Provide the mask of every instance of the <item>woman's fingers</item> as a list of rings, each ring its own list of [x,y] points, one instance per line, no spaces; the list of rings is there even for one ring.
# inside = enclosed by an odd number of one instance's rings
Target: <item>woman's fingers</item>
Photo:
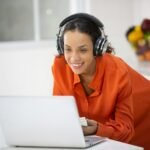
[[[87,118],[87,122],[88,126],[83,126],[82,128],[85,136],[86,135],[94,135],[95,134],[97,130],[97,126],[98,126],[96,121],[88,119]]]

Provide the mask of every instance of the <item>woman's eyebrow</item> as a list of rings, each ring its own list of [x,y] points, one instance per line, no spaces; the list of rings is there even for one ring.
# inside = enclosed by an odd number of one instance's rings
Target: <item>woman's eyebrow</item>
[[[84,45],[77,46],[80,48],[83,48],[87,46],[85,43]],[[70,47],[72,47],[66,44],[63,46]]]
[[[64,46],[68,47],[72,47],[68,45],[66,43]]]
[[[79,48],[83,48],[87,46],[86,44],[79,46]]]

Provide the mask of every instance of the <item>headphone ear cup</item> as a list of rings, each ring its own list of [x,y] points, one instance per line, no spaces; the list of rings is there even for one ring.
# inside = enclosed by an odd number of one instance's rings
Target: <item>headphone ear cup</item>
[[[107,48],[109,44],[107,38],[107,36],[103,36],[105,37],[99,37],[96,41],[94,50],[94,54],[95,56],[100,55],[101,55],[106,52]]]
[[[59,55],[63,55],[64,54],[63,45],[63,41],[62,37],[57,37],[57,50],[59,54]]]
[[[100,50],[99,51],[100,48],[101,40],[102,40],[100,36],[96,41],[95,43],[94,50],[94,56],[96,56],[100,54],[100,51],[99,53]]]

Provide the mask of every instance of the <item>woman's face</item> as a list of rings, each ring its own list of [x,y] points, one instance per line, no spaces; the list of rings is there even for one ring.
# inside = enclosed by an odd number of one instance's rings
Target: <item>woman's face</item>
[[[83,74],[90,75],[94,73],[95,71],[95,64],[96,66],[95,58],[93,55],[93,43],[91,38],[88,34],[82,33],[77,30],[73,30],[75,31],[66,31],[64,35],[64,56],[66,61],[74,73],[77,74],[81,75]]]

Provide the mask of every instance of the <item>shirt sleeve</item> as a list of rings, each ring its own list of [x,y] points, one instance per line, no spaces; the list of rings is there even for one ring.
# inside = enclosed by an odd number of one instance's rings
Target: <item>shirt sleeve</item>
[[[53,79],[53,93],[51,94],[56,95],[62,95],[60,88],[59,82],[57,80],[57,74],[55,70],[56,69],[54,64],[51,69],[52,69]]]
[[[134,128],[133,109],[133,105],[132,90],[131,81],[129,80],[130,78],[128,73],[126,73],[120,78],[119,83],[119,90],[117,100],[115,106],[114,114],[114,118],[109,118],[108,121],[103,124],[102,123],[98,123],[98,129],[96,134],[100,136],[108,137],[109,138],[120,141],[125,142],[129,142],[133,136],[134,134]]]

